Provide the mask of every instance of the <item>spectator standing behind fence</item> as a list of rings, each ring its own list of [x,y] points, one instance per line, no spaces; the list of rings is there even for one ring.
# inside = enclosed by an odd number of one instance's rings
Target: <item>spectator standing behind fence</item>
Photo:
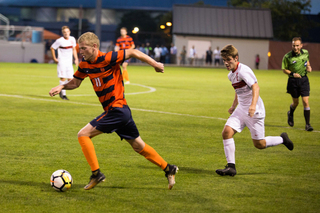
[[[148,56],[152,57],[153,55],[152,51],[152,47],[151,47],[149,42],[147,42],[145,48],[145,52]]]
[[[115,50],[115,46],[113,42],[114,41],[110,41],[110,42],[106,50],[107,53],[111,51],[114,51]]]
[[[194,60],[196,56],[196,53],[195,46],[193,45],[189,52],[190,64],[191,65],[193,65]]]
[[[216,65],[214,66],[219,66],[220,64],[220,51],[218,46],[214,51],[213,53],[215,58],[214,64]]]
[[[213,53],[211,49],[211,45],[208,50],[206,52],[206,65],[210,64],[211,66],[212,64],[212,57]]]
[[[180,64],[186,64],[186,55],[187,53],[186,48],[184,45],[180,53]]]
[[[257,70],[258,69],[259,69],[260,58],[258,53],[256,56],[255,65]]]
[[[172,64],[176,64],[177,51],[177,47],[172,43],[171,42],[170,55],[170,63]]]
[[[163,45],[161,45],[161,54],[160,61],[161,63],[165,63],[166,59],[166,55],[168,54],[168,50],[167,47],[166,47]]]
[[[162,49],[158,46],[160,45],[156,45],[155,49],[154,47],[154,52],[155,56],[154,56],[156,61],[159,62],[160,62],[161,53]]]

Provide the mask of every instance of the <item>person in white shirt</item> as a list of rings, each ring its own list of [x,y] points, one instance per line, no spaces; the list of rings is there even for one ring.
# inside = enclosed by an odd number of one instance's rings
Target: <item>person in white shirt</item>
[[[218,46],[214,51],[213,53],[214,55],[214,60],[215,58],[214,62],[215,66],[219,66],[220,64],[220,51]]]
[[[293,150],[294,146],[287,133],[283,133],[279,136],[269,136],[265,137],[264,118],[265,120],[265,110],[263,102],[259,95],[259,88],[257,79],[252,70],[247,66],[239,62],[238,50],[232,45],[226,45],[221,51],[223,62],[229,72],[228,77],[231,82],[235,90],[235,97],[232,106],[228,111],[231,115],[228,119],[225,125],[222,133],[225,155],[228,163],[225,169],[219,169],[215,172],[221,176],[228,175],[232,176],[236,175],[235,160],[235,143],[233,137],[237,132],[241,132],[246,126],[249,128],[254,146],[259,149],[264,149],[268,147],[284,144],[289,150]]]
[[[160,58],[161,56],[162,50],[159,46],[158,44],[154,49],[154,55],[155,53],[154,59],[158,62],[160,62]]]
[[[194,60],[196,56],[196,53],[195,46],[193,45],[189,52],[190,65],[193,65]]]
[[[172,64],[176,64],[177,52],[177,47],[172,43],[171,42],[170,53],[170,63]]]
[[[65,84],[73,78],[74,71],[73,64],[73,58],[74,56],[74,61],[76,66],[78,66],[78,55],[76,49],[76,41],[74,37],[70,35],[70,30],[68,26],[64,26],[63,25],[62,30],[63,37],[60,38],[55,41],[51,46],[51,54],[52,52],[53,59],[57,64],[57,68],[58,78],[60,78],[60,85],[64,85]],[[62,90],[59,95],[61,99],[65,100],[69,100],[66,95],[66,91]],[[56,57],[55,50],[58,50],[58,58]]]

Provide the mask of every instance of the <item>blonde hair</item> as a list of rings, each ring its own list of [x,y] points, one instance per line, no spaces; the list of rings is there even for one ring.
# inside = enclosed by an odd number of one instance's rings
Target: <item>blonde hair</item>
[[[222,48],[221,53],[221,57],[226,58],[230,56],[233,58],[234,58],[239,55],[238,52],[238,51],[234,46],[229,44]]]
[[[69,29],[69,30],[71,29],[67,26],[62,26],[61,30],[63,31],[65,29]]]
[[[87,32],[83,34],[78,38],[78,43],[84,42],[85,41],[87,45],[92,46],[94,45],[92,44],[97,44],[97,46],[98,50],[100,46],[100,42],[98,36],[91,32]]]

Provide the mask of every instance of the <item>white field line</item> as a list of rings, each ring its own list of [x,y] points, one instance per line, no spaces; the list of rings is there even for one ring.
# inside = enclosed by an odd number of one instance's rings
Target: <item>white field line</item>
[[[101,104],[94,104],[78,102],[61,100],[49,99],[39,98],[35,98],[19,95],[0,94],[0,97],[8,97],[25,99],[39,101],[54,102],[72,104],[82,105],[93,106],[97,106],[101,107]],[[144,109],[134,108],[129,108],[132,110],[155,113],[172,115],[189,117],[202,118],[209,119],[226,121],[228,119],[215,117],[206,116],[202,116],[186,114],[170,112],[161,111]],[[295,128],[293,129],[298,130],[305,131],[304,129],[300,128]],[[281,126],[281,128],[285,128],[292,129],[292,127],[287,127]],[[320,133],[320,131],[315,130],[311,132],[317,133]]]
[[[129,84],[131,85],[143,87],[149,89],[148,91],[137,92],[131,93],[125,93],[125,95],[133,95],[142,94],[155,92],[156,90],[155,88],[139,84],[131,83]],[[93,93],[91,94],[73,94],[75,95],[69,94],[68,96],[78,97],[87,96],[97,96]]]

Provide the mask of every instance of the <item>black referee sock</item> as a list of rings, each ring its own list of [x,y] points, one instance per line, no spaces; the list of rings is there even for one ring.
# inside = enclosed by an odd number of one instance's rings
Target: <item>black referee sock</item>
[[[292,103],[290,106],[290,116],[293,116],[293,114],[296,108],[293,108]]]
[[[304,111],[304,115],[306,123],[307,125],[311,124],[309,123],[310,121],[310,108],[308,109],[309,108],[306,109],[305,107]]]

